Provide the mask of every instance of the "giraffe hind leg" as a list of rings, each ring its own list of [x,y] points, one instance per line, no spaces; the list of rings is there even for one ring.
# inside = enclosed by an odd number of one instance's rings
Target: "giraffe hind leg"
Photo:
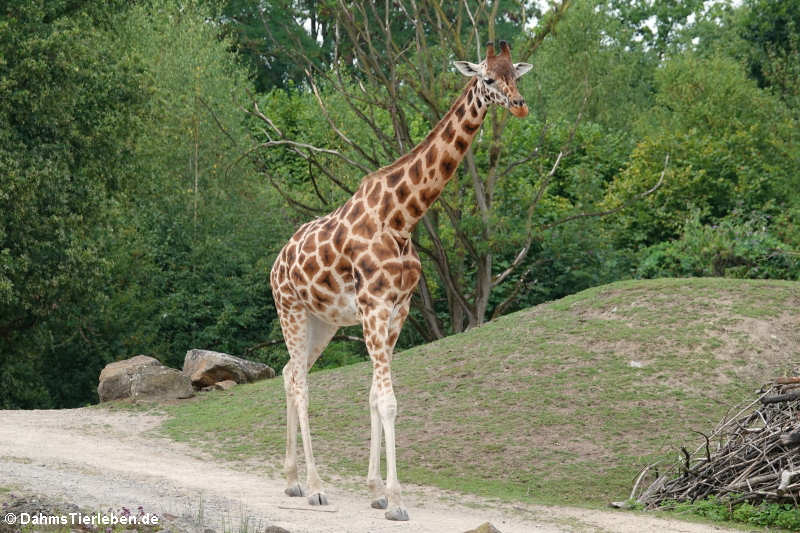
[[[308,371],[335,333],[338,327],[323,322],[309,314],[304,308],[280,311],[282,326],[290,355],[290,360],[284,368],[284,381],[287,403],[287,442],[285,467],[287,479],[287,488],[284,492],[290,496],[303,496],[309,493],[308,502],[313,505],[327,505],[327,497],[323,490],[321,481],[318,475],[313,454],[308,413],[309,396],[307,379]],[[306,464],[307,482],[307,491],[303,490],[297,480],[296,450],[298,425],[301,433]]]

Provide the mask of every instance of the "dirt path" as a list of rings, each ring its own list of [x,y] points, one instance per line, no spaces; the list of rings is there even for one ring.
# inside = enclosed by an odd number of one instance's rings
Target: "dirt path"
[[[454,495],[424,487],[406,486],[406,501],[412,520],[403,524],[383,520],[383,512],[368,508],[366,493],[349,492],[328,482],[329,512],[280,508],[287,506],[304,506],[304,499],[284,497],[284,481],[238,467],[217,464],[194,449],[153,435],[162,420],[150,414],[122,413],[101,409],[76,409],[52,411],[0,411],[0,487],[38,493],[96,511],[142,506],[147,512],[169,517],[171,531],[242,531],[244,520],[249,520],[248,531],[263,529],[267,525],[278,525],[294,533],[309,532],[395,532],[424,533],[465,532],[488,520],[504,533],[525,532],[589,532],[638,533],[642,531],[696,533],[729,529],[674,521],[632,513],[543,506],[502,506],[472,498],[463,498],[456,504]]]

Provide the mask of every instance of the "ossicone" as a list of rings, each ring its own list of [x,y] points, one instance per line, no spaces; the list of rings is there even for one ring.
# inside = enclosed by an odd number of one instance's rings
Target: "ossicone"
[[[500,55],[510,58],[510,47],[507,41],[503,40],[502,39],[499,43],[500,51]]]

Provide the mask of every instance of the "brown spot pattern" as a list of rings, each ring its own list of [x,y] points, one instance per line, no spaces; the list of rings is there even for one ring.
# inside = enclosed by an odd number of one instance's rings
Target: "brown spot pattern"
[[[353,228],[353,233],[358,236],[362,237],[365,239],[371,239],[375,233],[377,229],[377,225],[369,214],[365,214],[360,220]]]
[[[463,137],[459,135],[455,140],[454,145],[458,152],[462,154],[465,152],[468,146],[467,140]]]
[[[360,216],[364,210],[362,202],[358,201],[353,203],[346,218],[351,224],[355,222]]]
[[[319,256],[323,266],[326,267],[330,267],[334,262],[336,258],[336,254],[330,244],[326,243],[320,247],[319,252]]]
[[[442,137],[445,142],[449,143],[452,141],[455,134],[455,130],[453,127],[451,122],[448,122],[447,125],[442,134]]]
[[[469,121],[465,121],[462,125],[463,129],[468,133],[470,134],[474,134],[478,129],[480,127],[480,123],[470,123]]]
[[[380,194],[381,194],[382,186],[380,182],[376,180],[374,185],[372,189],[367,198],[367,206],[373,207],[378,204],[381,197]]]
[[[387,178],[387,185],[392,188],[396,186],[400,182],[405,172],[401,169],[388,175]]]
[[[398,209],[393,215],[390,220],[390,226],[394,229],[399,231],[403,229],[405,221],[402,214]]]
[[[438,151],[436,145],[431,145],[426,154],[425,158],[427,167],[433,167],[437,159]]]
[[[412,183],[416,185],[420,182],[422,175],[422,167],[421,160],[417,159],[409,169],[409,177]]]
[[[307,274],[308,279],[312,279],[316,273],[321,269],[314,255],[309,255],[303,265],[303,271]]]
[[[405,200],[410,196],[411,192],[410,188],[404,183],[401,183],[395,190],[395,194],[399,203],[401,204],[405,203]]]
[[[381,220],[386,220],[388,217],[393,207],[393,196],[391,192],[387,191],[384,194],[379,212],[379,216]]]
[[[415,219],[421,217],[424,213],[422,206],[420,206],[416,198],[413,197],[408,200],[407,208],[410,215]]]
[[[330,271],[323,271],[318,277],[316,281],[318,283],[322,286],[326,288],[331,292],[335,294],[339,292],[339,285]]]
[[[334,234],[333,239],[333,245],[335,249],[339,252],[343,252],[343,247],[346,237],[347,232],[345,227],[342,223]]]
[[[358,265],[359,271],[363,274],[366,279],[370,279],[378,269],[378,265],[374,262],[372,258],[365,254],[358,261]]]
[[[452,157],[445,153],[444,152],[440,164],[440,171],[447,180],[452,174],[457,166],[457,162]]]

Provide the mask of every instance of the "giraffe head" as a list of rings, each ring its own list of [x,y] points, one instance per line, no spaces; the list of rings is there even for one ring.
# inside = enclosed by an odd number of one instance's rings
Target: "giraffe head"
[[[509,109],[516,117],[525,117],[528,113],[528,107],[518,90],[516,80],[529,71],[533,66],[527,63],[512,63],[509,44],[505,41],[499,41],[500,53],[495,55],[494,43],[487,44],[487,58],[477,65],[466,61],[456,61],[455,66],[464,75],[470,77],[476,77],[479,91],[485,95],[489,101]]]

